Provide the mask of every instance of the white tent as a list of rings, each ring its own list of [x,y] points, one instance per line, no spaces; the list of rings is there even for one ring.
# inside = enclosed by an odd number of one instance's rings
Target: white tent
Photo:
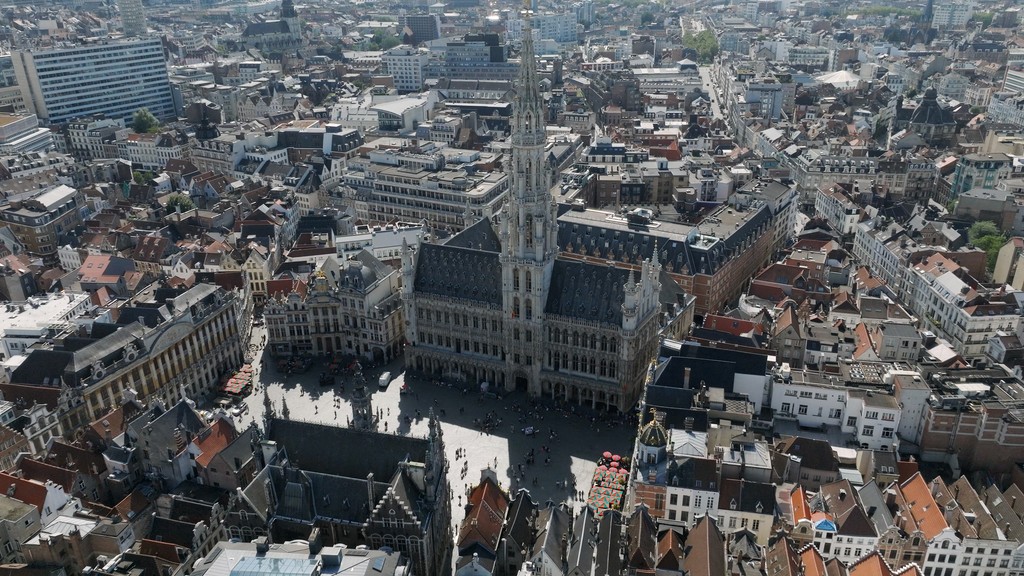
[[[845,70],[827,73],[820,75],[815,78],[818,82],[831,85],[839,89],[844,90],[852,89],[857,87],[862,80],[855,74]]]

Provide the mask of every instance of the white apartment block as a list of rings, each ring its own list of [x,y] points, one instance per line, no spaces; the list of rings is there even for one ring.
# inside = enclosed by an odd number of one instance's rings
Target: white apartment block
[[[771,406],[777,418],[796,420],[800,426],[813,428],[827,426],[840,428],[843,433],[850,434],[862,448],[874,450],[894,450],[898,442],[896,435],[901,413],[899,405],[891,395],[881,390],[847,386],[840,376],[826,376],[813,372],[790,371],[785,365],[772,380]]]
[[[174,132],[140,134],[134,133],[127,134],[123,139],[117,141],[118,157],[130,161],[134,170],[158,171],[163,169],[169,160],[177,160],[190,158],[191,149],[187,138]]]
[[[856,258],[889,286],[898,296],[902,294],[906,278],[906,270],[899,255],[895,251],[890,249],[893,243],[898,243],[907,238],[905,230],[897,224],[876,227],[876,220],[858,223],[854,240],[853,253]]]
[[[162,38],[155,37],[129,40],[100,40],[78,45],[34,50],[17,50],[11,53],[18,84],[22,89],[27,108],[44,122],[61,123],[77,118],[100,114],[129,121],[138,109],[146,108],[158,118],[173,118],[176,114],[169,83],[167,63],[164,58]]]
[[[984,357],[989,339],[999,331],[1011,333],[1017,330],[1021,317],[1016,305],[993,298],[954,262],[941,254],[935,254],[909,268],[908,296],[906,300],[921,321],[923,329],[932,331],[949,341],[953,348],[967,359]]]
[[[577,19],[574,12],[559,13],[536,14],[532,18],[531,24],[535,40],[552,40],[560,44],[577,43]],[[522,40],[525,27],[525,21],[519,17],[508,20],[506,31],[507,40],[517,42]]]
[[[393,76],[395,88],[402,92],[418,92],[423,89],[424,75],[424,70],[429,59],[429,50],[422,48],[414,48],[407,46],[397,46],[384,53],[381,57],[381,61],[384,73]]]
[[[964,29],[967,23],[971,18],[973,14],[974,6],[973,2],[963,2],[947,1],[934,6],[933,13],[932,26],[941,30],[960,29]]]
[[[839,190],[835,185],[827,188],[819,188],[815,200],[815,210],[817,214],[823,216],[835,230],[843,236],[853,236],[856,232],[861,212],[860,207]]]

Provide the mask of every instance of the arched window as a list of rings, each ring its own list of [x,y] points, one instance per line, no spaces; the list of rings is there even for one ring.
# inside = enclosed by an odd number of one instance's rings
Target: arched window
[[[610,352],[615,353],[617,352],[617,339],[613,337],[610,341]]]
[[[572,368],[575,372],[579,370],[579,359],[577,355],[573,355],[573,361]]]
[[[605,359],[600,361],[599,370],[599,375],[603,377],[606,376],[607,368]]]
[[[513,270],[513,289],[518,291],[520,287],[520,277],[519,270]]]
[[[529,271],[525,271],[525,288],[527,292],[532,292],[532,273]]]
[[[532,319],[532,301],[528,299],[525,302],[525,317],[528,321]]]
[[[520,301],[518,297],[513,298],[513,305],[512,318],[518,318],[520,314]]]
[[[606,352],[608,349],[608,340],[607,336],[602,336],[601,339],[600,344],[600,348],[602,352]]]
[[[579,333],[575,331],[573,333],[573,344],[574,346],[578,346],[580,345],[579,338]]]

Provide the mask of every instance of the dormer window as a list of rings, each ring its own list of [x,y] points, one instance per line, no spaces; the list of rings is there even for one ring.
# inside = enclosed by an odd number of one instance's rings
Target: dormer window
[[[759,501],[756,505],[755,509],[758,514],[762,513],[763,509],[763,507],[761,503]]]
[[[735,499],[732,499],[730,502],[730,509],[732,510],[736,510],[737,504]]]

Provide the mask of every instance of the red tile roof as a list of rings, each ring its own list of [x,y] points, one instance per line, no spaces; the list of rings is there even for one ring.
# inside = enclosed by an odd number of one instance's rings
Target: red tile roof
[[[208,466],[214,457],[218,454],[233,441],[238,438],[238,434],[233,425],[225,419],[219,419],[206,430],[200,432],[197,438],[196,445],[201,452],[196,458],[196,463],[204,468]]]
[[[16,477],[6,473],[0,473],[0,492],[23,503],[35,506],[41,514],[43,513],[47,490],[43,484],[26,479]]]

